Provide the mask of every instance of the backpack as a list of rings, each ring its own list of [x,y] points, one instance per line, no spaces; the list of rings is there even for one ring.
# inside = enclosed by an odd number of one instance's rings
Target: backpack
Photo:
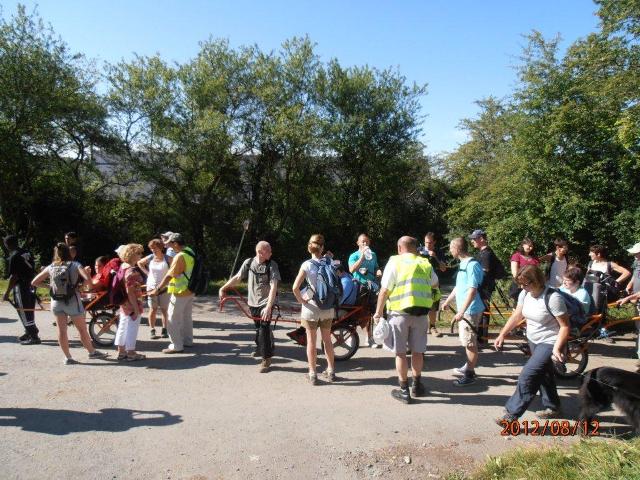
[[[621,289],[615,279],[611,274],[612,269],[611,266],[611,262],[607,262],[607,271],[603,272],[591,270],[593,262],[590,261],[587,268],[587,274],[597,276],[599,282],[605,289],[608,303],[614,301],[620,298]]]
[[[314,260],[310,260],[311,264],[317,267],[317,282],[315,288],[311,287],[314,292],[313,298],[318,307],[322,310],[327,310],[339,306],[339,302],[342,296],[343,291],[341,282],[335,268],[332,264],[325,261],[319,262]]]
[[[188,289],[197,296],[204,294],[207,292],[210,275],[208,270],[205,265],[203,259],[200,255],[196,255],[189,249],[185,248],[182,252],[188,255],[194,259],[194,265],[190,277],[186,275],[188,282]]]
[[[105,289],[109,289],[111,285],[113,277],[119,269],[122,262],[119,257],[114,257],[105,264],[102,268],[100,274],[100,283]]]
[[[503,264],[498,258],[493,251],[491,251],[493,267],[493,272],[492,272],[494,280],[501,280],[507,277],[507,273]]]
[[[575,328],[579,329],[587,323],[588,319],[582,307],[581,303],[578,299],[567,293],[553,288],[548,288],[545,294],[544,300],[547,311],[552,315],[549,305],[549,298],[552,293],[558,293],[562,298],[567,308],[567,312],[569,316],[569,320],[570,328]]]
[[[128,299],[128,295],[126,291],[125,281],[125,276],[128,268],[124,268],[120,267],[112,278],[111,283],[111,288],[109,294],[109,301],[111,305],[122,305]]]
[[[59,265],[51,266],[50,279],[50,293],[51,299],[58,301],[64,301],[66,304],[70,298],[75,297],[77,284],[72,281],[71,276],[71,262],[65,262]]]

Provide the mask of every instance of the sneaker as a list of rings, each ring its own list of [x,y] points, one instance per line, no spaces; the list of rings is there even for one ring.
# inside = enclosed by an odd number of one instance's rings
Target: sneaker
[[[151,328],[153,329],[150,329],[150,338],[153,339],[157,339],[161,338],[157,335],[155,328]]]
[[[28,333],[26,333],[17,338],[19,342],[21,342],[30,338],[30,334]]]
[[[502,415],[504,416],[499,417],[495,420],[496,424],[497,424],[502,427],[505,427],[505,422],[510,423],[518,420],[518,417],[505,411],[506,412]]]
[[[78,364],[78,362],[72,358],[65,358],[64,362],[62,363],[65,365],[73,365]]]
[[[102,359],[108,357],[109,354],[108,353],[97,350],[94,350],[94,351],[88,354],[88,358],[93,359]]]
[[[162,328],[161,334],[161,338],[169,338],[168,333],[166,328]]]
[[[328,381],[326,382],[332,383],[336,380],[335,371],[325,370],[322,375]]]
[[[405,389],[400,388],[398,389],[393,389],[391,392],[391,396],[396,399],[406,404],[410,404],[412,401],[410,393],[409,388],[405,388]]]
[[[271,359],[264,359],[261,363],[259,372],[261,373],[265,373],[269,372],[271,364]]]
[[[467,365],[466,363],[461,367],[457,367],[452,369],[453,374],[459,376],[465,376],[466,374],[467,369]]]
[[[468,376],[466,375],[453,381],[454,386],[466,386],[475,383],[475,376]]]
[[[317,376],[315,373],[313,374],[310,373],[307,375],[309,383],[314,386],[316,386],[318,383]]]
[[[426,390],[423,384],[420,379],[414,379],[410,390],[410,394],[414,397],[419,397],[425,394]]]
[[[535,414],[538,418],[543,419],[550,419],[561,418],[562,412],[561,414],[561,410],[556,410],[549,408],[545,408],[544,410],[536,411]]]
[[[375,342],[371,346],[372,349],[378,349],[382,348],[382,345],[379,344]]]
[[[28,338],[20,342],[21,345],[36,345],[41,344],[41,339],[38,337],[33,337],[29,336]]]
[[[176,350],[172,348],[164,348],[166,349],[162,349],[162,353],[167,354],[171,354],[182,353],[185,351],[183,350]]]

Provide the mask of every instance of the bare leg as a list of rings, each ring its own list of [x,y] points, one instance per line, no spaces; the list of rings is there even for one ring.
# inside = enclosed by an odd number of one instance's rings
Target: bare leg
[[[95,348],[93,347],[91,339],[88,333],[85,320],[84,315],[76,316],[71,318],[75,326],[79,333],[81,342],[86,350],[90,353],[94,352]]]
[[[67,316],[63,314],[61,315],[56,315],[56,321],[58,332],[58,338],[59,344],[66,358],[71,358],[71,356],[69,348],[69,344],[67,328]]]
[[[149,324],[149,328],[154,329],[156,324],[156,320],[158,307],[152,307],[149,312],[149,318],[148,316]]]
[[[323,344],[324,342],[325,355],[327,359],[328,365],[328,370],[335,371],[334,366],[334,348],[333,350],[331,331],[330,329],[321,329],[321,333]]]
[[[472,348],[467,347],[466,349],[467,363],[467,368],[473,370],[477,366],[478,360],[478,351],[477,346],[473,346]]]
[[[412,352],[411,361],[411,367],[414,380],[415,379],[421,376],[424,361],[424,357],[422,353]]]
[[[317,330],[311,329],[306,329],[307,345],[307,354],[309,370],[309,373],[315,373],[316,371],[317,353],[316,349],[317,337]]]
[[[405,353],[397,353],[395,359],[396,368],[398,375],[398,377],[400,384],[407,383],[408,365],[407,358]]]

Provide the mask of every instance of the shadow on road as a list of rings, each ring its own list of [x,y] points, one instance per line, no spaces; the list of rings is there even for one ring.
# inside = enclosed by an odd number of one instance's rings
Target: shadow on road
[[[148,411],[117,408],[105,408],[95,413],[66,410],[31,408],[0,408],[0,426],[17,426],[23,430],[54,435],[66,435],[72,433],[94,431],[117,432],[126,431],[133,428],[148,426],[148,427],[167,426],[182,422],[182,417],[162,410],[154,410]]]

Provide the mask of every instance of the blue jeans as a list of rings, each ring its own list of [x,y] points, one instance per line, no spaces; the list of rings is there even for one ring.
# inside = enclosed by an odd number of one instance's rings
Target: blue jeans
[[[531,356],[523,368],[518,378],[516,390],[507,402],[505,408],[509,414],[519,417],[525,412],[539,390],[543,407],[558,411],[560,408],[560,400],[557,391],[552,360],[553,344],[536,344],[529,342],[531,352]]]

